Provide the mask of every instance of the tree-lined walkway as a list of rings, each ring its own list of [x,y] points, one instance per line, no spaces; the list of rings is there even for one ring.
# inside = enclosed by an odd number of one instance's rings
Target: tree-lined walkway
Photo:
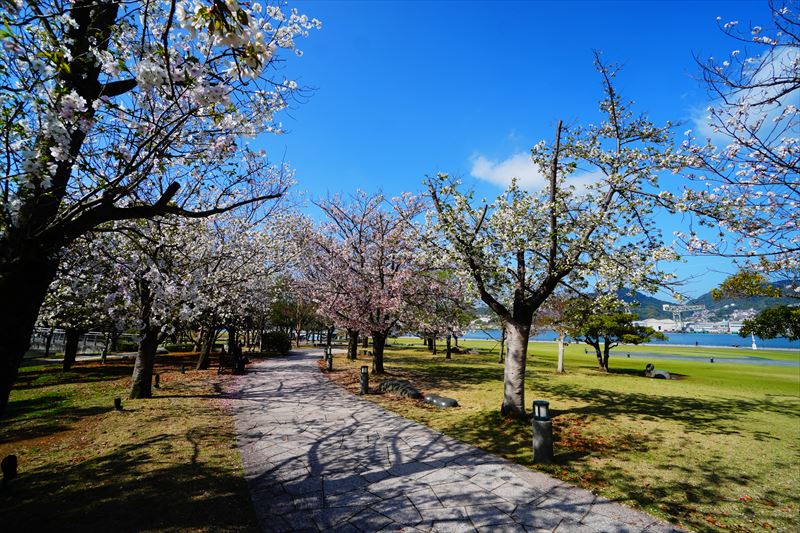
[[[651,517],[454,440],[346,392],[321,374],[316,363],[322,352],[310,352],[256,363],[238,382],[234,397],[238,440],[245,473],[263,531],[398,531],[671,531],[672,527]]]

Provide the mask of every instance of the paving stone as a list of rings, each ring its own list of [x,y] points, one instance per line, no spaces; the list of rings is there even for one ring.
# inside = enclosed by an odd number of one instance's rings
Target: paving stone
[[[394,523],[392,520],[385,516],[369,509],[367,509],[362,511],[348,520],[348,523],[365,533],[369,533],[378,531],[387,526]]]
[[[234,409],[240,455],[259,523],[265,532],[334,530],[344,533],[386,531],[485,531],[495,533],[533,531],[648,531],[666,533],[680,530],[646,515],[482,451],[389,412],[338,387],[318,371],[319,351],[256,362],[247,374],[237,378],[226,395]]]

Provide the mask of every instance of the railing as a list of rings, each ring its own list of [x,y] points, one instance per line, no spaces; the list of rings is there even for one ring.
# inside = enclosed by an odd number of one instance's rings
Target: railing
[[[65,331],[62,329],[35,328],[31,338],[31,344],[30,349],[43,351],[47,349],[47,342],[48,336],[51,336],[49,350],[51,354],[64,351],[66,340]],[[80,336],[78,346],[78,354],[102,353],[106,343],[107,334],[101,332],[88,332]],[[119,341],[124,341],[138,343],[140,337],[130,334],[124,334],[119,337]]]

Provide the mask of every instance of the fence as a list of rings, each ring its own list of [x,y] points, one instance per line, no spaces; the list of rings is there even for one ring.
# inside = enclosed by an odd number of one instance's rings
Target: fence
[[[61,329],[35,328],[32,336],[30,349],[43,351],[46,350],[48,336],[52,335],[49,349],[51,354],[58,352],[63,352],[65,348],[65,331]],[[106,343],[106,334],[102,332],[88,332],[80,336],[78,347],[78,354],[95,354],[102,353]],[[130,334],[124,334],[120,336],[120,340],[129,342],[138,343],[140,337]]]

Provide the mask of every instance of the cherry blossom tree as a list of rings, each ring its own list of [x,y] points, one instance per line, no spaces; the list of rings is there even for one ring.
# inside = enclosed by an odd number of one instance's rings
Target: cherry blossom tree
[[[683,147],[692,168],[686,175],[693,183],[678,195],[663,193],[663,197],[671,208],[697,215],[699,224],[710,229],[684,232],[678,235],[691,252],[702,255],[718,255],[735,258],[740,266],[769,274],[797,270],[800,266],[800,169],[800,113],[800,13],[795,2],[769,2],[773,22],[765,26],[752,25],[742,31],[739,21],[718,22],[721,30],[730,37],[735,48],[723,57],[699,61],[705,86],[713,100],[708,108],[707,125],[698,131],[687,131]]]
[[[326,217],[318,231],[311,234],[307,240],[309,247],[309,259],[305,274],[319,307],[319,312],[339,326],[346,328],[351,335],[358,331],[367,333],[373,337],[373,372],[384,373],[384,350],[386,339],[394,328],[412,319],[414,309],[432,293],[435,283],[426,275],[431,269],[420,252],[422,233],[413,220],[424,210],[424,205],[419,198],[408,195],[388,201],[380,194],[372,195],[359,191],[347,200],[338,196],[316,203]]]
[[[514,183],[492,203],[475,202],[471,193],[462,192],[459,183],[442,174],[428,180],[439,228],[450,245],[446,250],[463,270],[470,275],[474,288],[482,300],[503,322],[508,338],[508,353],[505,360],[503,414],[517,419],[525,416],[524,392],[528,341],[534,314],[560,285],[584,289],[589,277],[597,274],[596,289],[603,290],[622,285],[652,287],[670,277],[658,269],[658,261],[675,258],[674,253],[665,246],[651,216],[655,207],[652,197],[640,193],[657,189],[657,174],[664,170],[676,170],[681,164],[670,142],[669,126],[657,127],[644,116],[635,116],[612,84],[617,69],[602,64],[598,55],[596,65],[603,81],[604,98],[599,105],[605,118],[599,124],[565,129],[559,122],[554,144],[540,143],[532,149],[532,159],[548,177],[549,186],[546,190],[529,192],[522,190]],[[592,168],[594,180],[582,191],[570,184],[570,177],[579,166]],[[513,294],[510,306],[501,302],[502,294]]]
[[[245,139],[266,132],[282,132],[276,116],[298,90],[297,84],[276,70],[284,51],[300,53],[295,40],[321,24],[293,10],[233,0],[182,0],[123,2],[108,0],[50,0],[41,2],[0,2],[4,29],[0,31],[3,48],[0,63],[3,181],[0,214],[0,295],[5,303],[0,319],[8,331],[0,351],[0,409],[2,413],[45,293],[57,270],[59,250],[86,232],[107,222],[165,215],[205,216],[276,197],[283,193],[283,167],[270,165],[264,154],[250,149]]]

